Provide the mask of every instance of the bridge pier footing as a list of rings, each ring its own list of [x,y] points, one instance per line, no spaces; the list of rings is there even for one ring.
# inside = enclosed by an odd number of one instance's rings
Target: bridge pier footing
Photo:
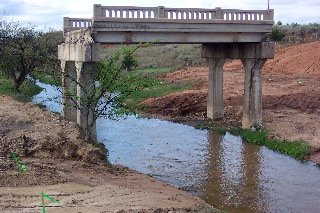
[[[223,118],[223,67],[225,59],[241,59],[245,70],[244,93],[242,127],[245,128],[249,128],[253,126],[262,126],[262,120],[262,69],[267,59],[274,57],[274,50],[275,46],[273,42],[264,42],[260,43],[222,43],[202,44],[202,57],[207,59],[209,65],[208,92],[207,113],[207,117],[212,119]]]

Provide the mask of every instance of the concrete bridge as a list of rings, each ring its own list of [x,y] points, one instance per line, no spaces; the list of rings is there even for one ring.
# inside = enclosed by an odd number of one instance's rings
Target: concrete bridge
[[[94,70],[95,65],[100,59],[100,44],[129,44],[150,42],[168,44],[202,44],[202,57],[207,59],[209,67],[209,81],[207,111],[208,118],[216,119],[224,117],[223,92],[223,66],[226,59],[241,59],[245,69],[244,97],[242,127],[248,128],[254,125],[262,125],[262,92],[261,71],[267,59],[273,58],[275,46],[273,42],[267,41],[267,34],[271,32],[273,24],[273,10],[243,10],[215,8],[211,9],[187,8],[143,7],[119,6],[104,6],[96,4],[93,7],[93,19],[73,18],[64,17],[64,27],[65,43],[59,45],[59,57],[64,75],[63,81],[64,93],[74,93],[78,98],[78,107],[65,95],[63,99],[63,115],[67,120],[74,121],[84,128],[90,125],[94,126],[92,108],[86,109],[81,106],[81,99],[85,98],[85,90],[91,90],[94,84],[92,77],[84,70]],[[71,78],[76,79],[78,83],[72,83]]]

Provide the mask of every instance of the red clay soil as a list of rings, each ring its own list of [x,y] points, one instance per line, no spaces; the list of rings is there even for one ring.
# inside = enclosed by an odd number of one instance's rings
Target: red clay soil
[[[267,62],[263,71],[263,95],[264,123],[265,127],[271,130],[276,137],[294,140],[303,139],[311,145],[315,152],[320,149],[320,41],[316,42],[283,48],[278,48],[274,59]],[[203,120],[206,114],[208,68],[198,68],[190,67],[167,74],[164,79],[170,82],[181,82],[186,81],[197,82],[195,86],[191,90],[175,93],[159,98],[149,99],[143,102],[149,106],[149,113],[170,117],[195,117]],[[241,122],[243,91],[244,74],[242,65],[239,60],[227,62],[224,67],[224,96],[225,110],[227,115],[225,120],[236,120],[231,124],[240,126]],[[320,162],[320,156],[318,156],[318,162]]]

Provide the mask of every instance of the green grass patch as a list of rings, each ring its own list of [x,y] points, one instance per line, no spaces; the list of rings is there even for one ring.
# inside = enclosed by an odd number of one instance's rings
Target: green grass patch
[[[39,81],[43,83],[57,86],[61,86],[62,85],[61,76],[55,76],[48,74],[44,72],[34,72],[33,71],[32,76],[34,79],[38,79]]]
[[[41,92],[42,90],[42,88],[36,85],[35,84],[33,81],[29,80],[25,80],[25,82],[20,86],[19,91],[20,92],[15,91],[12,86],[12,80],[9,79],[3,75],[0,74],[0,95],[7,95],[12,96],[18,100],[21,101],[26,102],[31,101],[33,96]]]
[[[310,153],[310,146],[301,140],[302,141],[291,141],[285,140],[269,139],[269,132],[268,132],[264,130],[257,131],[253,131],[249,129],[245,129],[237,128],[236,129],[232,129],[229,131],[231,134],[239,136],[244,140],[249,143],[257,144],[258,145],[263,145],[269,148],[270,149],[280,153],[285,154],[297,159],[302,160]]]
[[[226,129],[228,128],[219,127],[219,125],[211,121],[203,121],[203,122],[196,124],[194,128],[201,129],[205,129],[219,132],[221,134],[225,134],[227,131],[233,135],[239,136],[245,141],[253,144],[266,146],[268,148],[277,152],[288,155],[294,158],[299,160],[303,160],[310,152],[310,146],[303,141],[293,141],[285,140],[271,139],[269,136],[270,132],[265,130],[261,130],[253,131],[249,129],[236,128]]]

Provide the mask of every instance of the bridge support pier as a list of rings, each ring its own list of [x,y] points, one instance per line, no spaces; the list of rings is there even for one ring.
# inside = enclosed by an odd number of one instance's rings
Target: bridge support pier
[[[94,70],[96,69],[96,63],[92,62],[75,62],[76,69],[77,73],[77,98],[78,96],[77,103],[77,124],[83,129],[85,133],[85,137],[89,139],[96,139],[96,125],[94,117],[95,107],[95,83],[93,77]]]
[[[77,79],[75,64],[74,62],[66,61],[61,61],[62,77],[62,85],[63,89],[62,102],[62,115],[65,119],[65,120],[73,122],[77,122],[77,105],[75,101],[76,99],[77,94],[76,87],[77,89],[76,81],[76,77]]]
[[[61,64],[62,74],[63,96],[62,101],[63,105],[62,114],[65,119],[76,123],[80,126],[84,133],[86,140],[96,140],[96,136],[95,109],[95,90],[94,73],[97,67],[97,63],[100,59],[100,45],[95,43],[86,43],[89,39],[79,37],[80,40],[85,43],[67,43],[59,45],[58,49],[58,53]],[[79,42],[76,39],[75,42]]]
[[[244,91],[243,113],[242,122],[242,128],[249,128],[252,126],[262,126],[262,69],[267,59],[242,59],[242,64],[243,62],[245,72]]]
[[[224,116],[224,112],[223,91],[223,66],[225,62],[225,59],[219,58],[209,58],[207,59],[209,66],[208,88],[208,92],[207,113],[207,117],[212,119],[216,119],[221,118]]]
[[[256,125],[261,126],[262,122],[262,69],[267,59],[270,59],[274,57],[274,52],[275,46],[273,42],[263,42],[261,43],[222,43],[204,44],[202,47],[202,57],[207,59],[209,66],[208,98],[207,109],[207,117],[213,119],[219,118],[223,117],[223,67],[225,59],[241,59],[245,69],[244,96],[242,126],[244,128],[249,128]]]

